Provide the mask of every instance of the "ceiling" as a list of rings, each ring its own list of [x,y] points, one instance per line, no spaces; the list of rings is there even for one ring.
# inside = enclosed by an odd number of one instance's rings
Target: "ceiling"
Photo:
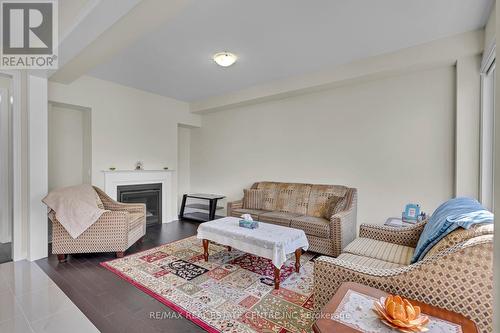
[[[77,18],[86,7],[90,5],[91,1],[89,0],[76,0],[66,1],[58,1],[58,22],[59,38],[63,37],[70,31],[74,24],[77,20]]]
[[[90,72],[92,76],[185,101],[198,101],[232,92],[267,82],[319,71],[359,59],[389,52],[484,27],[493,0],[317,0],[313,1],[295,0],[193,0],[177,15],[159,28],[140,39],[114,56],[109,62],[100,64]],[[212,53],[225,50],[238,54],[239,58],[236,64],[227,68],[217,67],[211,59]]]

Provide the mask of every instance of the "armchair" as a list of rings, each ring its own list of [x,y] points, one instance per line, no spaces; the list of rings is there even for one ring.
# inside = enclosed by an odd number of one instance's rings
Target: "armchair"
[[[331,298],[343,282],[356,282],[391,293],[400,295],[462,314],[474,321],[481,332],[492,332],[493,300],[493,224],[477,226],[468,230],[462,229],[454,231],[435,245],[425,258],[414,264],[389,262],[381,259],[372,257],[378,248],[365,251],[366,256],[350,253],[350,244],[338,258],[322,257],[316,259],[314,269],[314,280],[315,310],[319,311]],[[361,225],[360,236],[355,242],[368,242],[379,241],[383,249],[394,247],[407,250],[414,248],[426,222],[425,221],[412,227],[401,229],[383,226]]]
[[[57,254],[60,262],[65,262],[67,254],[82,253],[105,252],[116,252],[117,257],[123,257],[125,251],[136,242],[141,240],[146,231],[146,208],[144,204],[128,204],[116,202],[98,188],[94,188],[102,204],[98,203],[103,209],[110,210],[102,214],[100,218],[78,237],[74,240],[57,219],[54,212],[50,211],[48,215],[53,225],[52,246],[52,253]]]

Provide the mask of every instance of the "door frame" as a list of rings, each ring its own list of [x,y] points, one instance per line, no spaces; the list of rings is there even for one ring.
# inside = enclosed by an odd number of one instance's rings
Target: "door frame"
[[[12,135],[11,139],[12,149],[12,211],[12,260],[15,261],[25,259],[27,255],[27,248],[23,249],[22,234],[23,230],[22,207],[22,119],[21,121],[22,113],[22,76],[20,71],[10,70],[0,70],[0,74],[10,77],[12,80],[12,95],[13,99],[12,118]]]

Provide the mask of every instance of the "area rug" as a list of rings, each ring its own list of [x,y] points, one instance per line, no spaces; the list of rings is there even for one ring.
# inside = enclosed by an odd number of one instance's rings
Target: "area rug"
[[[290,257],[281,270],[280,290],[275,290],[273,286],[273,266],[270,260],[265,259],[236,250],[228,251],[226,247],[211,243],[209,247],[209,262],[203,260],[203,249],[200,241],[194,236],[125,257],[100,264],[209,332],[311,332],[311,327],[314,320],[313,310],[313,268],[312,255],[308,253],[302,255],[300,273],[294,271],[294,257]]]

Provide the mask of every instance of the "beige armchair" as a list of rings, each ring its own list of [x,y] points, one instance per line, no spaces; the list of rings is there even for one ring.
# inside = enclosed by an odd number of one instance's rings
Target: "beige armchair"
[[[144,204],[131,204],[119,203],[112,199],[99,188],[95,187],[94,188],[101,202],[98,202],[99,207],[110,211],[104,213],[98,220],[77,238],[73,239],[62,225],[58,221],[53,211],[49,211],[49,218],[52,222],[53,229],[52,240],[52,253],[57,254],[60,262],[65,262],[67,254],[82,253],[105,252],[116,252],[117,257],[123,257],[125,250],[138,241],[141,241],[146,231],[146,208]]]
[[[314,282],[315,308],[318,312],[331,298],[343,282],[356,282],[383,290],[389,293],[397,294],[462,314],[475,322],[480,332],[491,332],[493,316],[493,224],[479,225],[468,230],[462,229],[456,230],[437,243],[423,259],[414,264],[410,264],[411,256],[426,222],[422,222],[413,227],[401,229],[376,225],[362,225],[360,229],[360,237],[347,246],[338,258],[320,257],[315,261],[314,272]]]

